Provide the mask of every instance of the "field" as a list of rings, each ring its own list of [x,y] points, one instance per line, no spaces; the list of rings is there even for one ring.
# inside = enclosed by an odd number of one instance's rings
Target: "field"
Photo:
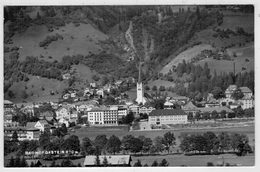
[[[224,72],[233,72],[233,63],[235,63],[236,73],[242,71],[242,68],[245,68],[245,72],[246,71],[254,70],[254,45],[252,44],[247,45],[247,46],[239,48],[233,48],[227,49],[227,52],[232,56],[234,52],[237,56],[238,57],[235,57],[234,61],[222,60],[215,60],[211,58],[202,60],[197,63],[198,64],[202,65],[202,66],[207,62],[210,69],[213,74],[215,69],[217,73]],[[246,61],[247,58],[250,61]]]
[[[191,60],[191,59],[197,55],[202,51],[205,50],[209,50],[213,49],[211,45],[205,44],[200,44],[202,45],[197,45],[184,51],[175,57],[171,57],[172,59],[167,65],[163,67],[163,69],[159,72],[165,74],[169,72],[169,71],[172,67],[174,65],[176,66],[184,60],[187,62]]]
[[[251,14],[245,15],[243,12],[243,15],[236,15],[236,13],[226,13],[226,15],[224,17],[223,24],[222,22],[221,28],[226,29],[228,28],[235,31],[237,27],[242,27],[246,32],[250,33],[254,33],[254,18],[253,14]]]
[[[20,103],[24,100],[22,97],[22,92],[25,90],[29,97],[24,101],[29,102],[49,101],[57,101],[61,94],[64,89],[67,88],[67,81],[59,81],[54,79],[40,78],[42,77],[33,76],[29,76],[30,80],[27,82],[16,82],[12,85],[10,89],[14,92],[16,97],[11,100],[15,103]],[[51,96],[50,94],[51,90],[55,92],[55,95]]]
[[[48,31],[46,26],[42,25],[34,25],[29,27],[25,32],[21,33],[16,33],[13,37],[14,46],[20,47],[19,51],[20,55],[20,60],[24,60],[26,56],[38,56],[42,55],[45,57],[44,60],[52,61],[56,60],[60,61],[63,56],[68,55],[78,55],[76,54],[88,55],[89,52],[96,53],[102,50],[98,42],[107,39],[107,36],[101,32],[95,29],[92,25],[88,24],[81,24],[77,27],[73,26],[75,25],[71,23],[51,32]],[[43,47],[39,47],[39,42],[43,41],[48,35],[53,35],[57,33],[61,35],[65,39],[52,42],[45,50]],[[47,58],[52,55],[52,59]]]
[[[132,159],[132,164],[133,164],[138,161],[136,160],[141,160],[142,165],[147,164],[149,167],[156,159],[157,163],[162,161],[162,159],[166,159],[169,164],[169,166],[207,166],[207,162],[211,162],[215,165],[220,164],[222,164],[224,158],[224,162],[227,163],[234,165],[235,164],[241,166],[254,166],[255,162],[255,156],[253,155],[239,157],[235,155],[229,154],[225,154],[223,155],[196,155],[192,156],[178,155],[171,155],[147,156],[143,156],[137,157],[139,156],[133,156]]]
[[[172,130],[160,130],[140,131],[128,131],[127,126],[123,127],[122,126],[118,127],[108,127],[110,128],[104,127],[94,127],[86,128],[88,127],[81,128],[70,134],[78,135],[77,136],[81,139],[85,137],[89,137],[91,139],[96,139],[94,138],[98,135],[104,134],[108,136],[106,137],[110,137],[111,135],[115,135],[119,137],[119,138],[123,138],[126,135],[141,136],[149,137],[149,138],[153,139],[158,136],[162,136],[165,133]],[[193,130],[195,129],[184,129],[173,131],[172,131],[177,139],[182,133],[198,133],[210,131],[217,133],[224,132],[236,132],[242,134],[246,134],[249,138],[250,144],[252,144],[253,146],[254,140],[254,127],[252,126],[248,126],[246,127],[223,128],[202,129]]]

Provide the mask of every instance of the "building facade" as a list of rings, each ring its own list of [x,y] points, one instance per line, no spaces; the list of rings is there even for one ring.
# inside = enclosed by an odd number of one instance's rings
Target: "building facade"
[[[153,110],[150,114],[148,118],[148,121],[150,125],[154,125],[171,124],[186,124],[187,122],[187,115],[183,110],[179,109],[160,109],[158,110]]]

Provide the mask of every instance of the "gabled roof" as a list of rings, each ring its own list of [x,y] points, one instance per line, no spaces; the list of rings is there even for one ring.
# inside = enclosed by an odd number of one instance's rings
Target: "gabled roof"
[[[4,104],[12,104],[14,103],[8,100],[4,100]]]
[[[210,112],[210,113],[214,111],[217,111],[219,113],[224,110],[225,111],[228,113],[233,113],[233,111],[225,106],[222,106],[218,107],[208,107],[200,108],[198,109],[202,112]]]
[[[183,110],[179,109],[156,109],[158,110],[153,110],[150,114],[149,116],[164,116],[179,115],[187,115]]]
[[[198,106],[197,108],[191,101],[189,102],[185,105],[184,105],[182,109],[185,110],[198,110]]]
[[[39,122],[44,125],[44,124],[48,124],[49,123],[45,120],[40,120],[37,122]]]
[[[247,87],[240,87],[241,92],[244,93],[252,93],[252,91]]]
[[[131,156],[129,155],[100,155],[99,158],[101,163],[103,162],[105,157],[107,158],[108,164],[115,165],[120,165],[129,164],[131,160]],[[84,162],[84,166],[92,166],[96,164],[96,156],[90,155],[92,156],[86,156]]]
[[[35,126],[37,122],[27,122],[26,127],[27,129],[31,128],[35,128],[33,127]]]

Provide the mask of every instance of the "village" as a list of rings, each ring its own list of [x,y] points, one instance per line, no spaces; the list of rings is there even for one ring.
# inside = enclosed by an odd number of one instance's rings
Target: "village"
[[[121,103],[115,104],[100,105],[98,100],[105,96],[103,90],[110,92],[111,87],[107,86],[100,88],[95,83],[91,83],[89,88],[84,89],[84,93],[89,99],[85,101],[80,101],[75,90],[69,91],[62,96],[64,102],[60,103],[54,102],[49,102],[35,103],[28,105],[19,107],[10,101],[4,100],[4,140],[10,142],[15,141],[19,142],[28,141],[40,141],[47,135],[59,138],[63,138],[68,134],[72,136],[77,133],[79,128],[93,129],[94,132],[103,128],[104,133],[111,127],[115,129],[118,127],[128,128],[124,132],[136,131],[134,132],[166,130],[170,131],[190,129],[206,129],[232,127],[240,127],[253,125],[254,121],[254,97],[252,91],[247,87],[241,87],[239,88],[235,85],[230,85],[225,92],[225,98],[215,99],[211,93],[209,93],[207,99],[200,102],[193,101],[189,98],[184,96],[166,97],[155,103],[151,104],[149,99],[144,96],[144,91],[140,76],[136,85],[136,100],[132,102],[124,98],[127,95],[120,96],[115,98]],[[66,150],[51,148],[47,149],[41,146],[35,146],[31,152],[29,147],[24,149],[22,154],[27,158],[28,163],[38,164],[38,160],[33,162],[32,158],[45,157],[47,155],[62,159],[68,155],[75,157],[82,157],[82,153],[79,148],[74,149],[70,148]],[[113,84],[112,88],[117,88],[124,82],[118,81]],[[130,160],[129,156],[117,155]],[[69,99],[73,100],[69,103],[65,101]],[[119,157],[111,155],[114,159]],[[96,155],[89,155],[93,158]],[[91,165],[96,166],[91,161]],[[113,164],[117,166],[123,164]]]

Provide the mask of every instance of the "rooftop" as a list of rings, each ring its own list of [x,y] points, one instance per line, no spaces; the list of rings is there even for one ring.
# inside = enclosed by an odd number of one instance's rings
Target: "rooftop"
[[[156,109],[158,110],[153,110],[150,114],[149,116],[164,116],[179,115],[187,115],[183,110],[179,109]]]
[[[210,113],[214,111],[217,111],[219,113],[224,110],[225,111],[229,113],[232,113],[233,111],[225,106],[221,106],[219,107],[212,107],[198,108],[201,112],[210,112]]]
[[[241,92],[244,93],[252,93],[252,91],[247,87],[240,87]]]
[[[129,155],[101,155],[99,156],[100,162],[103,162],[105,157],[107,158],[108,164],[115,165],[120,165],[129,164],[131,160],[131,156]],[[91,166],[96,164],[96,156],[90,155],[92,156],[86,156],[84,162],[84,166]]]

